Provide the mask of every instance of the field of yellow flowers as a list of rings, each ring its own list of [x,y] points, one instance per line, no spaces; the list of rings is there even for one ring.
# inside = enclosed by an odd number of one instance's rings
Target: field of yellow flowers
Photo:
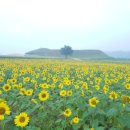
[[[35,59],[0,59],[0,130],[130,130],[130,64],[101,63],[80,61],[49,60]]]

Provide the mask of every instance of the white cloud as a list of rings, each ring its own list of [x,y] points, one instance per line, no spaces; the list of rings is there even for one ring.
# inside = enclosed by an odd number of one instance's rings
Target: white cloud
[[[0,0],[0,40],[1,48],[6,48],[2,52],[11,51],[12,46],[12,53],[15,49],[20,51],[23,49],[24,51],[28,49],[28,50],[32,47],[31,49],[44,46],[49,47],[55,48],[60,47],[64,44],[68,43],[74,47],[79,48],[101,48],[105,47],[109,49],[111,45],[114,49],[117,45],[117,51],[120,47],[122,50],[122,46],[118,44],[118,39],[124,35],[124,36],[130,33],[130,16],[129,18],[130,10],[129,6],[130,4],[130,0]],[[127,45],[129,42],[129,38],[121,38],[124,40],[119,40],[121,45],[126,45],[125,49],[130,49]],[[112,39],[116,38],[117,42]]]
[[[104,16],[104,12],[105,4],[104,0],[21,0],[4,0],[0,2],[0,16],[4,16],[8,17],[10,16],[18,18],[21,17],[25,22],[26,20],[26,25],[34,27],[52,27],[56,28],[57,27],[61,27],[65,28],[68,27],[75,28],[86,27],[91,28],[96,26],[102,22]]]

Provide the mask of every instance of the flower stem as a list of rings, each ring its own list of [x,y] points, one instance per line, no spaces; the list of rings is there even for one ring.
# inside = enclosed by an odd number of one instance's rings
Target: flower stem
[[[1,125],[0,125],[2,129],[3,130],[5,130],[5,125],[4,121],[1,121]]]

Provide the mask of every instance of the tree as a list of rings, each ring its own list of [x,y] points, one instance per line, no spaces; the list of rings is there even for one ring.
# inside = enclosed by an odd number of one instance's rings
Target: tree
[[[72,55],[73,51],[71,47],[70,46],[66,46],[66,44],[64,47],[60,49],[62,55],[65,55],[65,59],[66,58],[71,55]]]

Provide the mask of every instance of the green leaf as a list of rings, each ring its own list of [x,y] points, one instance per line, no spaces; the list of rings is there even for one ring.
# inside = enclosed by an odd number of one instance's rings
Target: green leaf
[[[57,119],[55,123],[59,123],[63,120],[62,119],[58,119],[58,121]]]
[[[125,114],[121,116],[117,119],[121,126],[124,127],[130,128],[130,120],[129,122],[130,118],[130,114]]]
[[[89,126],[85,124],[84,126],[83,124],[83,130],[89,130]]]
[[[39,109],[39,105],[37,104],[26,112],[29,114],[30,114],[34,112],[38,107]]]
[[[10,125],[9,128],[11,130],[19,130],[19,128],[13,125]]]
[[[83,114],[83,118],[85,118],[89,115],[88,111],[85,111]]]
[[[12,117],[10,116],[5,116],[4,122],[6,123],[12,120]]]
[[[105,115],[105,113],[102,109],[98,109],[97,112],[97,113],[101,115]]]
[[[73,125],[73,130],[78,130],[79,129],[78,125]]]
[[[114,108],[110,108],[112,109],[108,110],[107,115],[106,113],[107,117],[113,117],[117,114],[117,110]]]
[[[96,128],[97,126],[98,128],[98,119],[96,119],[92,121],[92,127]]]
[[[94,130],[104,130],[104,127],[98,127]]]
[[[118,130],[120,129],[114,128],[110,128],[110,130]]]
[[[125,110],[128,112],[130,112],[130,106],[126,106]]]
[[[63,128],[64,127],[67,125],[67,121],[65,120],[64,119],[61,123]]]
[[[63,130],[63,128],[59,127],[57,127],[56,130]]]
[[[40,128],[33,126],[28,126],[27,125],[26,130],[42,130]]]

